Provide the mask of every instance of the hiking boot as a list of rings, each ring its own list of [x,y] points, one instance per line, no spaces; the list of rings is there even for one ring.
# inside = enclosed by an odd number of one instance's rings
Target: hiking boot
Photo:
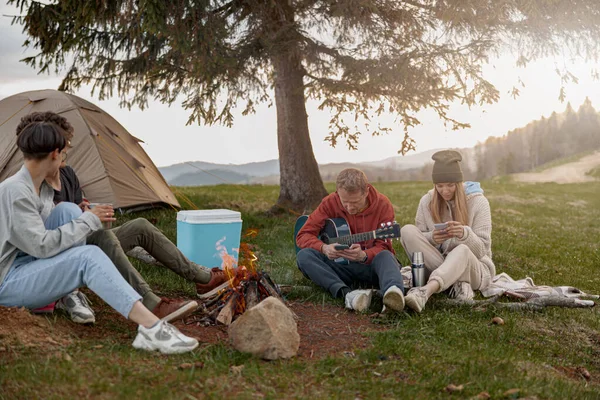
[[[419,287],[411,288],[405,298],[406,306],[417,312],[421,312],[423,309],[428,299],[426,289]]]
[[[211,278],[209,282],[205,284],[197,283],[196,284],[197,295],[200,296],[208,293],[215,289],[219,288],[220,286],[227,287],[228,277],[224,270],[217,267],[211,268]],[[230,270],[234,276],[238,274],[238,268],[234,268]]]
[[[396,286],[392,286],[387,289],[383,297],[383,302],[384,306],[396,312],[399,312],[403,310],[405,305],[405,301],[402,289]]]
[[[457,300],[464,301],[470,301],[474,299],[474,292],[469,282],[459,281],[451,286],[449,293],[449,297]]]
[[[51,314],[53,313],[55,308],[56,302],[53,302],[43,307],[38,308],[34,309],[31,310],[31,313],[36,314]]]
[[[368,289],[369,290],[354,290],[346,294],[345,299],[345,304],[346,308],[359,312],[365,312],[369,307],[371,302],[372,296],[372,290]]]
[[[182,319],[194,312],[198,308],[198,303],[195,301],[179,301],[171,299],[165,298],[161,298],[160,303],[152,310],[153,314],[162,320],[166,322],[170,322],[178,319]]]
[[[151,351],[157,350],[164,354],[173,354],[189,352],[195,349],[199,345],[198,341],[183,334],[175,327],[164,320],[160,320],[152,328],[146,328],[141,325],[138,328],[138,333],[132,344],[134,348]]]
[[[81,324],[89,324],[95,322],[95,313],[91,308],[90,303],[86,296],[81,291],[75,291],[65,296],[56,302],[56,308],[63,310],[67,313],[73,322]]]

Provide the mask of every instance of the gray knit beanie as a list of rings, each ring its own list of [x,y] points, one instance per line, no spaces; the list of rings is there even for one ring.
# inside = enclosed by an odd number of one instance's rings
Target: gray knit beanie
[[[460,153],[454,150],[443,150],[437,152],[432,155],[434,162],[432,176],[433,183],[446,183],[459,182],[463,181],[463,173],[459,162],[462,161],[462,157]]]

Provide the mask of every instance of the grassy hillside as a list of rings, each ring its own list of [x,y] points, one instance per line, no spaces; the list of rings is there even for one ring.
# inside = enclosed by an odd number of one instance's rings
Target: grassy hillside
[[[597,150],[591,150],[579,153],[570,156],[559,158],[550,162],[541,165],[532,170],[531,172],[541,172],[545,170],[567,164],[578,161],[582,158],[591,154],[592,154]]]
[[[264,362],[236,352],[224,340],[219,344],[202,346],[192,354],[167,357],[135,351],[130,345],[134,335],[134,328],[116,320],[103,319],[93,327],[78,330],[78,338],[58,354],[37,351],[25,346],[13,346],[0,352],[0,399],[85,397],[104,398],[272,398],[397,398],[420,399],[473,398],[485,391],[493,398],[566,399],[598,399],[600,391],[600,322],[598,309],[575,309],[549,308],[541,312],[518,312],[489,308],[478,312],[467,306],[455,307],[443,302],[444,293],[434,297],[421,315],[407,312],[388,320],[373,317],[371,323],[382,330],[368,334],[372,344],[363,350],[351,349],[324,357],[299,358],[286,361]],[[600,183],[567,185],[547,184],[530,185],[499,181],[482,183],[493,212],[493,250],[498,272],[504,271],[516,279],[531,276],[537,284],[575,286],[589,293],[600,293],[600,244]],[[295,267],[292,232],[294,217],[266,217],[263,212],[277,199],[279,188],[274,186],[217,186],[197,188],[178,188],[180,204],[185,205],[184,195],[200,208],[227,208],[242,211],[244,229],[257,228],[258,236],[247,240],[255,246],[260,265],[279,283],[311,285]],[[395,204],[398,222],[413,223],[418,200],[432,185],[423,182],[375,183]],[[166,270],[136,263],[151,285],[165,294],[193,296],[193,286]],[[156,210],[139,215],[150,219],[174,240],[176,233],[175,213],[171,210]],[[317,287],[307,291],[291,293],[295,302],[338,305],[340,314],[345,314],[341,301],[331,299]],[[50,319],[51,324],[68,328],[71,324],[60,315]],[[443,390],[448,384],[463,385],[463,391],[450,395]],[[178,365],[202,361],[202,367],[180,370]],[[394,245],[403,264],[409,262],[397,240]],[[489,323],[494,316],[501,316],[506,323],[500,327]],[[242,365],[244,370],[238,374],[229,367]],[[591,374],[589,381],[581,375],[582,367]],[[362,335],[349,330],[348,335]]]

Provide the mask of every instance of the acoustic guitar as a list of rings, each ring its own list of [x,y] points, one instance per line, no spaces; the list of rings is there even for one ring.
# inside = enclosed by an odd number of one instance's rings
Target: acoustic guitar
[[[319,234],[319,239],[326,244],[333,244],[333,243],[349,245],[375,239],[383,239],[381,240],[396,238],[400,238],[400,225],[395,222],[389,222],[382,224],[381,228],[371,231],[356,234],[352,234],[348,222],[343,218],[330,218],[325,220],[325,225]],[[301,215],[296,221],[294,229],[294,239],[296,250],[296,254],[302,249],[298,247],[296,240],[298,233],[308,219],[308,215]],[[343,258],[334,260],[341,264],[347,264],[350,262]]]

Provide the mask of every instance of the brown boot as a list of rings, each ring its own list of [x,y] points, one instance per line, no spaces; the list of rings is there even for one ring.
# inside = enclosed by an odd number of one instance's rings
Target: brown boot
[[[196,284],[197,295],[200,297],[205,294],[219,287],[219,286],[226,285],[228,279],[227,275],[224,270],[217,267],[211,268],[211,278],[209,282],[205,284],[197,283]],[[238,272],[238,268],[233,268],[232,273],[236,276]]]
[[[161,302],[152,311],[157,317],[167,322],[170,322],[178,319],[182,319],[192,313],[197,309],[198,305],[196,301],[183,300],[183,301],[165,298],[161,298]]]

